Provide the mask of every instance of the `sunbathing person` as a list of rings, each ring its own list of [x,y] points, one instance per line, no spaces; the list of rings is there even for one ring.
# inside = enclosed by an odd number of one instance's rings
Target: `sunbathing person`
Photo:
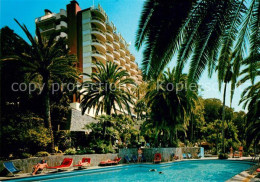
[[[138,150],[138,162],[141,162],[142,158],[142,153],[143,153],[140,147]]]
[[[90,165],[90,163],[86,161],[87,162],[82,162],[82,161],[81,159],[78,163],[78,165],[82,165],[80,166],[85,167],[89,165]]]
[[[32,175],[35,175],[38,171],[42,171],[43,169],[48,167],[46,160],[42,160],[42,161],[33,167],[33,171]]]

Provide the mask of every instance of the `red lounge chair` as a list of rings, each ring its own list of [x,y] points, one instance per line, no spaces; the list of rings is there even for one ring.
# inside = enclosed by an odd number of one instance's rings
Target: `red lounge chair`
[[[85,167],[89,165],[90,165],[91,159],[92,158],[82,158],[82,159],[78,164],[73,166],[73,167],[77,167],[80,168]]]
[[[121,156],[120,158],[116,158],[112,161],[108,161],[107,163],[113,165],[117,165],[121,160]]]
[[[161,161],[161,154],[160,153],[156,153],[154,157],[154,163],[160,163]]]
[[[108,165],[112,165],[115,164],[115,165],[119,163],[121,159],[122,158],[118,158],[113,160],[102,161],[100,162],[100,166]]]
[[[47,167],[47,169],[56,169],[60,170],[70,168],[72,166],[73,160],[72,158],[64,158],[62,163],[60,164],[62,165],[51,167]]]

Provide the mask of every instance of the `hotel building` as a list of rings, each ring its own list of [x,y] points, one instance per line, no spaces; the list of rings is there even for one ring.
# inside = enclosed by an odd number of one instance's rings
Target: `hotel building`
[[[77,1],[73,0],[66,6],[66,10],[61,9],[59,13],[54,13],[48,10],[45,10],[45,15],[35,19],[35,22],[43,36],[48,36],[53,33],[57,33],[57,39],[60,37],[64,37],[68,38],[68,45],[71,51],[71,53],[77,55],[78,60],[78,64],[77,66],[79,70],[85,73],[91,74],[92,72],[96,72],[95,64],[94,63],[98,61],[104,63],[108,61],[114,62],[123,68],[123,69],[128,71],[132,79],[139,85],[142,81],[141,71],[135,61],[135,56],[129,52],[129,44],[124,39],[119,32],[118,33],[115,26],[109,19],[105,12],[99,4],[98,7],[92,7],[85,9],[81,9]],[[71,104],[72,107],[78,109],[79,103],[75,102]],[[84,81],[90,78],[84,77],[83,80]]]

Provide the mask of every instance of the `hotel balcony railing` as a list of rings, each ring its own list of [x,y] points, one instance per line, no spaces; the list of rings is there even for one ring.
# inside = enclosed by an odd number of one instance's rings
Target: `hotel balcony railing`
[[[60,24],[56,26],[56,30],[63,30],[67,29],[67,23],[63,21],[60,21]]]
[[[130,54],[130,58],[131,60],[135,60],[135,56],[132,54]]]
[[[53,14],[49,14],[35,19],[35,23],[42,23],[40,22],[50,20],[54,19],[52,20],[56,19],[55,13],[51,13]]]
[[[102,36],[105,41],[106,39],[105,32],[98,28],[92,28],[91,31],[93,34],[97,34],[96,33]]]
[[[126,62],[124,58],[121,57],[119,58],[121,65],[125,65]]]
[[[102,8],[98,7],[90,7],[90,9],[92,12],[96,12],[103,16],[104,19],[106,19],[106,14]],[[92,16],[93,16],[93,15],[92,14]]]
[[[128,61],[130,64],[130,56],[126,54],[125,58],[127,63]]]
[[[116,59],[115,58],[114,63],[115,63],[120,66],[120,62]]]
[[[123,57],[125,57],[125,49],[124,51],[121,47],[119,50],[120,51],[120,55]]]
[[[112,32],[106,31],[107,40],[108,39],[112,41],[114,40],[113,36],[114,35],[110,33]]]
[[[134,62],[130,62],[130,64],[131,68],[135,69],[136,64]]]
[[[119,58],[120,58],[120,55],[118,51],[115,50],[113,51],[114,57]]]
[[[113,33],[114,39],[118,41],[119,41],[119,36],[115,33]]]
[[[106,56],[109,61],[113,61],[114,59],[114,57],[112,53],[108,51],[106,53],[107,56]]]
[[[101,49],[104,53],[106,50],[106,46],[104,42],[97,39],[92,39],[92,45],[93,45],[99,49]]]
[[[116,49],[120,49],[120,46],[118,42],[114,40],[113,44],[114,42],[114,46]]]
[[[96,16],[92,16],[91,19],[91,23],[98,24],[102,26],[104,31],[105,29],[106,31],[106,28],[105,21],[103,19]]]
[[[126,54],[130,54],[130,52],[128,48],[124,49],[126,50]]]
[[[136,70],[131,68],[130,70],[133,75],[137,75],[137,71]]]
[[[121,48],[125,48],[125,42],[122,40],[119,41],[120,45]]]
[[[113,51],[114,48],[113,43],[107,40],[106,44],[107,48],[108,49]]]
[[[106,61],[106,55],[103,53],[99,51],[95,50],[93,51],[92,52],[92,56],[98,58],[98,59],[102,59],[102,61]]]

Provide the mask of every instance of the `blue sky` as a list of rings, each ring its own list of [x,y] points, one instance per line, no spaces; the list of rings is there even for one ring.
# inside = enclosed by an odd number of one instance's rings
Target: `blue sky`
[[[130,50],[136,57],[136,62],[141,66],[142,54],[142,50],[138,52],[136,50],[134,47],[135,36],[138,25],[139,18],[143,7],[144,0],[78,0],[79,5],[83,10],[93,5],[93,1],[95,5],[100,4],[106,12],[109,18],[115,25],[127,42],[131,42]],[[22,31],[14,21],[14,17],[21,23],[25,24],[31,32],[35,32],[35,24],[34,22],[36,17],[44,16],[44,9],[48,9],[54,12],[59,12],[60,9],[66,9],[66,5],[71,1],[67,0],[1,0],[0,3],[1,14],[0,15],[0,24],[1,28],[8,25],[11,29],[15,30],[15,32],[23,37],[25,37]],[[222,100],[222,93],[218,89],[218,84],[216,74],[213,74],[211,79],[208,78],[206,70],[202,76],[199,83],[204,90],[200,94],[205,98],[218,98]],[[239,105],[240,96],[246,85],[243,85],[236,89],[235,94],[233,100],[232,107],[237,111],[242,110],[242,105]],[[230,86],[228,86],[227,93],[226,101],[226,105],[230,106]],[[168,66],[173,68],[174,62],[174,57],[173,60]],[[187,65],[184,71],[188,71],[188,66]]]

